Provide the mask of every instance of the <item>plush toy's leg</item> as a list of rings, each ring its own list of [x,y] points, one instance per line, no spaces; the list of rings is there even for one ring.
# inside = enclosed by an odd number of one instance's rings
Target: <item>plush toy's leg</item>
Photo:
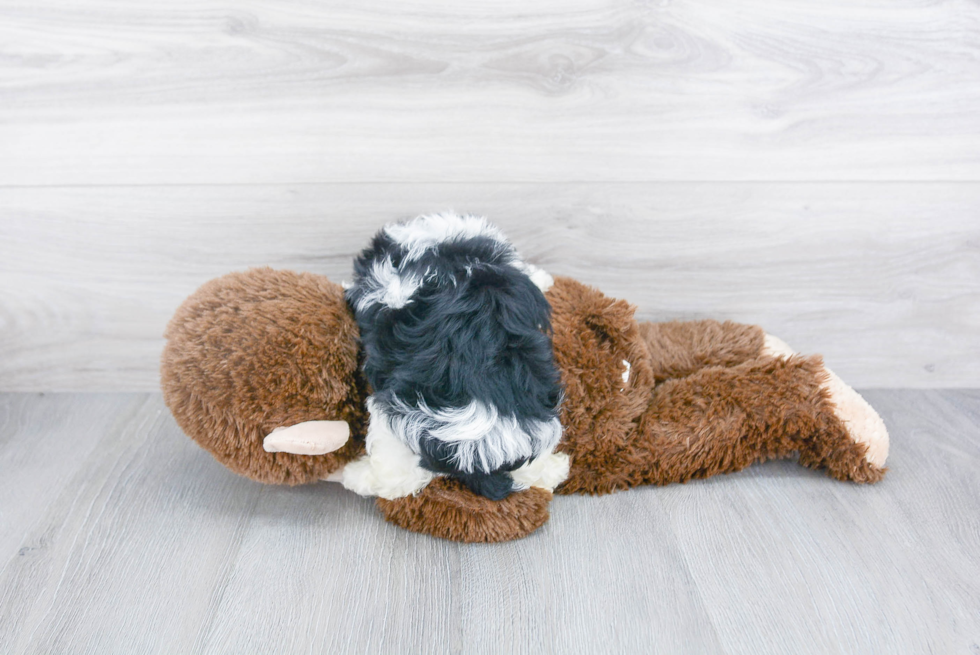
[[[707,320],[690,322],[649,323],[640,325],[641,334],[648,343],[655,377],[659,383],[667,379],[685,377],[708,366],[733,366],[757,359],[774,357],[787,358],[798,354],[784,342],[756,326]],[[843,422],[854,440],[867,446],[867,460],[877,467],[884,467],[889,445],[887,431],[881,418],[862,397],[831,371],[824,368],[823,385],[833,404],[835,413]]]
[[[797,452],[803,465],[824,469],[835,478],[860,482],[874,482],[881,478],[885,470],[867,460],[868,446],[855,440],[837,414],[827,384],[828,376],[819,357],[763,357],[732,367],[710,366],[684,378],[668,380],[654,388],[650,405],[639,420],[634,434],[625,443],[601,445],[588,455],[595,460],[557,490],[561,493],[604,493],[644,484],[666,484],[735,471],[761,460],[788,457]]]
[[[661,323],[639,323],[639,330],[649,349],[654,378],[658,383],[668,379],[686,377],[708,366],[733,366],[758,358],[763,351],[766,335],[760,327],[727,321],[723,323],[711,320],[696,321],[676,321]]]
[[[826,375],[822,385],[834,406],[836,416],[843,421],[851,437],[857,442],[863,444],[867,447],[866,459],[876,467],[883,467],[887,458],[889,447],[889,438],[884,422],[867,401],[825,366],[824,371]],[[766,334],[762,355],[787,359],[796,355],[792,348],[776,337]]]
[[[651,452],[659,457],[652,471],[655,480],[669,482],[673,478],[704,477],[719,472],[739,470],[755,461],[785,457],[799,451],[801,464],[814,468],[824,468],[835,478],[860,482],[875,482],[885,473],[878,462],[870,461],[868,445],[857,439],[840,416],[831,391],[830,378],[819,357],[774,357],[729,368],[708,368],[684,379],[668,381],[655,390],[652,405],[639,426],[639,433],[647,436],[637,441],[656,445]]]

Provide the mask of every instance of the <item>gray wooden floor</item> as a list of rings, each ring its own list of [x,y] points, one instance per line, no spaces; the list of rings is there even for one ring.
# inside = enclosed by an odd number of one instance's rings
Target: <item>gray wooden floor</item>
[[[551,522],[524,541],[494,545],[461,545],[409,533],[385,524],[370,502],[328,483],[300,488],[267,487],[233,476],[182,435],[157,394],[1,394],[0,410],[0,653],[411,653],[624,653],[977,653],[980,638],[980,391],[868,391],[893,433],[891,471],[881,484],[864,487],[837,482],[788,462],[772,462],[726,477],[671,487],[641,489],[600,498],[564,496],[553,501]]]

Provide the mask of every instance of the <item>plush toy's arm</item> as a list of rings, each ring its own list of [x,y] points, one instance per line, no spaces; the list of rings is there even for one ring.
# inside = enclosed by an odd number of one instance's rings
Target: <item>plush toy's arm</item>
[[[549,516],[548,507],[553,495],[550,491],[536,487],[513,493],[501,501],[493,501],[473,493],[461,483],[449,478],[441,477],[434,480],[418,494],[395,500],[377,499],[377,505],[387,520],[405,529],[455,541],[468,542],[497,542],[526,537],[546,522]]]
[[[647,347],[654,376],[657,383],[667,380],[685,377],[709,366],[734,366],[758,357],[764,346],[764,333],[759,327],[726,321],[702,320],[698,321],[639,322],[639,332]]]

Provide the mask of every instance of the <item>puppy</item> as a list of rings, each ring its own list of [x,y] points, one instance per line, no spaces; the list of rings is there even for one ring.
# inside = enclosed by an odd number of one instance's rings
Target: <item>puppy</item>
[[[497,501],[529,483],[516,481],[513,471],[553,452],[562,434],[558,418],[561,390],[550,337],[550,307],[543,294],[552,281],[549,275],[523,262],[498,229],[482,218],[442,213],[384,227],[354,262],[354,280],[345,293],[358,323],[365,358],[363,368],[374,394],[367,400],[370,416],[366,447],[374,462],[370,476],[366,467],[349,467],[343,483],[361,493],[394,497],[416,491],[436,474],[456,477],[474,492]]]

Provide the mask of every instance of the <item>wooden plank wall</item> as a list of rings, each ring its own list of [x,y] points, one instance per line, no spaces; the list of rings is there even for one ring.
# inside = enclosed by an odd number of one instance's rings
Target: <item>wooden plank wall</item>
[[[857,387],[980,387],[980,6],[965,0],[932,3],[904,0],[603,2],[598,0],[456,3],[431,0],[332,2],[293,0],[134,2],[115,0],[0,0],[0,390],[154,390],[163,326],[183,297],[209,278],[252,265],[289,267],[343,278],[353,254],[384,222],[448,208],[487,215],[501,225],[529,260],[636,302],[641,318],[713,317],[760,323],[803,351],[824,353],[832,367]]]

